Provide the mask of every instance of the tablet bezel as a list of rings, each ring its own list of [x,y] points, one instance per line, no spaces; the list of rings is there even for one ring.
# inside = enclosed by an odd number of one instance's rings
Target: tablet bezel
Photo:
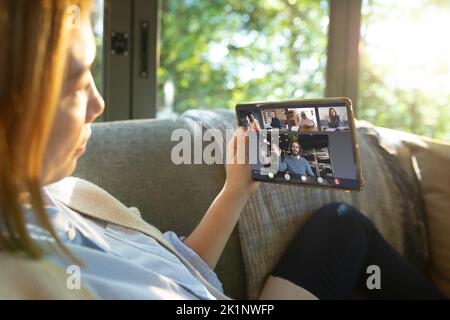
[[[357,167],[357,175],[358,187],[350,189],[339,185],[321,185],[298,182],[286,182],[254,178],[252,172],[252,179],[263,182],[287,185],[294,185],[305,186],[314,188],[329,189],[344,191],[361,191],[364,187],[364,180],[362,172],[362,167],[356,135],[356,128],[354,114],[351,99],[344,97],[336,97],[334,98],[311,99],[293,100],[274,101],[252,102],[239,103],[235,108],[238,125],[241,126],[240,119],[240,112],[265,109],[288,108],[291,106],[299,108],[304,107],[316,107],[334,105],[345,105],[347,110],[348,120],[350,131],[351,131],[353,156],[356,161]]]

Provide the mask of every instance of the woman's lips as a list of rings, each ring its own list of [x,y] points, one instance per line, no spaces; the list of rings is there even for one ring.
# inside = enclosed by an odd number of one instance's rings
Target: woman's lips
[[[82,141],[84,141],[81,146],[75,152],[75,156],[80,156],[85,153],[87,144],[91,135],[91,131],[89,131],[86,138]]]
[[[86,144],[85,142],[82,146],[75,151],[75,155],[76,157],[80,156],[85,153],[86,149],[87,142]]]

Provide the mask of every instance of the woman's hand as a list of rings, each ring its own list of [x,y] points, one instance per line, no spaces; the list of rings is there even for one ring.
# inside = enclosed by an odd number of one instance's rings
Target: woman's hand
[[[227,148],[227,174],[224,188],[224,192],[232,194],[236,197],[247,199],[256,191],[261,182],[253,181],[251,175],[251,167],[249,163],[249,158],[248,154],[249,150],[249,138],[247,134],[247,130],[240,126],[235,133]]]
[[[278,145],[274,144],[271,144],[271,147],[272,151],[277,157],[281,157],[281,150]]]

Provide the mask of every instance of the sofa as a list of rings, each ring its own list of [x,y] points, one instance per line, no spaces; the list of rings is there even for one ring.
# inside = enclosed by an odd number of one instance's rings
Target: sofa
[[[188,235],[198,223],[215,197],[221,189],[225,180],[225,169],[223,165],[190,164],[176,165],[171,161],[171,151],[178,141],[172,141],[172,133],[177,129],[185,129],[195,134],[192,128],[194,121],[201,121],[202,126],[222,129],[235,126],[235,116],[233,111],[225,110],[212,111],[199,110],[187,112],[176,119],[140,120],[93,124],[93,133],[85,155],[80,159],[74,175],[99,185],[129,207],[137,207],[145,220],[164,231],[173,230],[179,235]],[[417,197],[409,199],[408,190],[402,193],[403,207],[414,208],[414,218],[390,219],[376,213],[371,218],[377,220],[382,232],[399,225],[410,234],[403,238],[409,245],[402,245],[403,254],[411,256],[414,263],[446,293],[450,295],[450,205],[449,187],[450,147],[447,143],[432,140],[393,130],[378,128],[364,122],[358,122],[358,138],[362,152],[368,148],[373,148],[372,152],[383,153],[379,161],[389,162],[390,169],[395,164],[393,171],[408,177],[408,182],[418,193]],[[297,194],[301,191],[310,198],[327,199],[327,190],[317,190],[310,194],[308,188],[291,187],[287,189],[282,186],[265,185],[252,201],[231,237],[216,269],[226,294],[237,299],[255,298],[267,273],[282,253],[285,244],[274,249],[273,245],[261,242],[262,237],[273,237],[267,228],[259,233],[261,237],[255,240],[252,234],[252,216],[264,211],[273,212],[268,209],[280,197],[290,192]],[[308,216],[300,214],[301,208],[289,213],[291,218],[286,224],[292,234],[299,230]],[[367,187],[377,183],[376,179],[366,180]],[[261,273],[261,261],[270,261]],[[271,246],[269,250],[259,249],[258,244]],[[277,228],[272,214],[270,229]],[[366,139],[373,142],[370,147],[361,141]],[[435,174],[436,165],[442,166],[439,174]],[[289,239],[275,240],[271,243],[287,242]],[[423,165],[422,159],[431,160],[429,164]],[[355,195],[348,195],[348,202],[352,201]],[[383,199],[373,199],[374,202],[383,202]],[[393,179],[401,185],[406,182]],[[440,181],[427,180],[428,176]]]

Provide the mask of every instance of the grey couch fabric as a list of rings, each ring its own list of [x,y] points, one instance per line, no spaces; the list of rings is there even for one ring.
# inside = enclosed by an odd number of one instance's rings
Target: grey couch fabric
[[[246,273],[247,287],[247,298],[257,299],[268,276],[292,239],[298,231],[309,218],[313,211],[328,203],[335,202],[347,202],[358,208],[372,220],[387,240],[403,255],[420,270],[424,270],[428,254],[425,226],[425,214],[421,205],[419,188],[413,176],[402,168],[397,158],[388,154],[381,146],[382,137],[378,133],[377,128],[365,122],[357,121],[357,134],[366,186],[362,192],[345,193],[333,190],[316,189],[305,187],[270,184],[263,184],[244,209],[239,222],[239,236]],[[182,115],[189,123],[201,121],[204,129],[218,129],[222,131],[234,127],[236,120],[233,112],[201,111],[192,110]]]
[[[93,135],[89,143],[86,154],[80,159],[74,176],[88,180],[102,187],[126,205],[139,208],[144,219],[164,231],[173,230],[179,235],[188,235],[198,223],[222,187],[225,179],[225,173],[223,165],[174,165],[171,160],[172,147],[179,142],[171,142],[172,131],[179,128],[192,129],[190,117],[182,117],[177,120],[152,120],[103,123],[93,125]],[[223,282],[225,293],[234,298],[246,298],[246,282],[238,234],[235,230],[216,269],[219,278]],[[203,117],[208,120],[208,111]]]
[[[311,216],[314,211],[329,203],[338,202],[343,202],[351,204],[371,219],[388,242],[420,270],[424,270],[424,265],[428,255],[424,213],[416,201],[419,192],[417,184],[399,167],[391,167],[388,161],[382,154],[375,139],[370,139],[366,128],[360,126],[357,134],[366,187],[360,192],[346,192],[297,186],[263,184],[244,210],[239,223],[239,229],[244,261],[247,272],[247,292],[250,299],[255,299],[259,296],[267,278],[275,267],[289,244],[298,232]],[[396,180],[402,178],[401,182]]]
[[[239,233],[235,229],[216,270],[224,286],[225,293],[233,298],[256,298],[265,278],[280,256],[286,245],[318,205],[333,201],[347,201],[366,211],[390,242],[419,268],[423,266],[427,257],[423,218],[417,186],[412,177],[399,166],[396,158],[390,158],[379,148],[377,140],[369,141],[376,133],[360,126],[358,137],[364,162],[363,167],[369,185],[363,194],[347,194],[321,190],[268,184],[263,186],[247,205],[239,223]],[[209,206],[222,187],[225,179],[224,165],[174,165],[171,159],[172,149],[179,141],[171,141],[172,131],[183,128],[193,133],[193,124],[200,121],[203,131],[210,128],[222,130],[236,128],[235,114],[231,111],[203,111],[193,110],[185,113],[177,120],[157,120],[131,121],[95,124],[86,154],[81,159],[74,175],[92,182],[102,187],[126,205],[139,208],[144,219],[163,231],[172,230],[181,235],[188,235],[198,223]],[[383,167],[383,180],[366,170]],[[294,206],[285,204],[292,203],[293,199],[301,200]],[[204,146],[210,142],[202,142]]]

